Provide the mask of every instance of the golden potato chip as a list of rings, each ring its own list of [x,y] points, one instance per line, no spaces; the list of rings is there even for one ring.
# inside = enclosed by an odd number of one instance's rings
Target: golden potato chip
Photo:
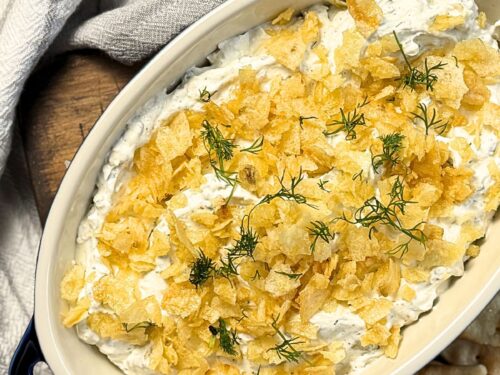
[[[471,67],[480,77],[492,80],[500,75],[500,52],[497,50],[486,44],[480,39],[471,39],[457,43],[454,49],[453,54],[459,61],[464,63]]]
[[[487,17],[485,13],[481,11],[482,12],[479,12],[477,20],[479,27],[483,29],[487,26]]]
[[[395,295],[399,288],[401,276],[400,267],[399,263],[390,258],[388,261],[383,263],[376,271],[374,275],[374,279],[372,284],[374,289],[379,290],[382,296],[391,296]]]
[[[465,248],[454,243],[436,239],[428,241],[427,246],[428,250],[422,263],[422,266],[429,268],[440,266],[450,266],[463,257],[465,252]]]
[[[403,284],[400,289],[398,293],[398,296],[408,302],[410,302],[416,297],[416,293],[414,289],[413,289],[409,286],[407,284]]]
[[[218,295],[224,302],[234,305],[236,302],[236,291],[234,287],[231,283],[227,278],[216,278],[213,285],[214,293]]]
[[[349,70],[358,67],[360,63],[360,57],[362,49],[365,43],[365,40],[361,34],[355,30],[348,30],[343,33],[343,41],[341,46],[337,47],[334,53],[335,58],[336,72],[340,73],[344,70]]]
[[[489,211],[493,211],[497,209],[500,203],[500,169],[495,162],[491,161],[488,165],[488,170],[493,179],[495,183],[488,188],[487,193],[485,198],[486,204],[485,210]]]
[[[383,346],[387,345],[390,334],[389,330],[385,326],[381,324],[376,324],[371,327],[367,329],[365,334],[362,336],[360,341],[362,346],[374,345]]]
[[[464,96],[469,90],[464,81],[463,67],[457,65],[455,60],[452,58],[446,58],[434,56],[431,56],[425,59],[427,66],[434,66],[438,64],[446,64],[440,69],[434,70],[437,80],[433,87],[431,94],[434,97],[442,101],[452,108],[458,109]]]
[[[384,353],[387,357],[391,358],[395,358],[397,355],[399,344],[401,339],[400,328],[399,326],[393,326],[390,330],[391,334],[388,341],[388,345],[384,348]]]
[[[372,76],[375,80],[387,79],[396,78],[400,76],[400,72],[397,66],[389,62],[382,58],[378,57],[370,57],[362,60],[361,63],[363,68],[367,69]]]
[[[320,351],[320,352],[323,356],[325,358],[329,360],[334,364],[336,364],[340,362],[345,359],[346,355],[346,353],[343,345],[342,342],[334,341],[333,342],[329,344],[327,350]]]
[[[435,18],[429,29],[430,31],[435,32],[444,31],[456,28],[458,26],[463,25],[465,21],[465,17],[462,15],[458,16],[444,15],[439,15],[435,17]]]
[[[296,336],[304,337],[310,340],[314,340],[318,338],[317,337],[318,327],[308,321],[304,321],[301,319],[299,314],[293,314],[288,320],[285,326],[285,331],[291,335]]]
[[[468,92],[464,96],[462,100],[462,104],[477,107],[481,106],[489,101],[491,94],[489,90],[483,81],[473,70],[469,69],[464,69],[464,81],[468,88]]]
[[[316,39],[319,31],[319,20],[314,12],[308,12],[302,24],[295,30],[285,29],[279,30],[276,34],[272,35],[270,39],[264,43],[264,47],[269,54],[276,58],[277,61],[294,72],[299,66],[304,56],[308,44]]]
[[[240,375],[241,373],[239,368],[235,366],[228,364],[220,362],[211,365],[211,367],[206,374],[209,375]]]
[[[276,264],[271,270],[265,280],[265,290],[272,294],[273,296],[278,297],[283,296],[300,286],[300,274],[295,274],[289,265],[283,263],[281,264]]]
[[[84,267],[78,264],[74,264],[64,275],[60,285],[60,293],[62,298],[69,302],[73,302],[77,299],[79,294],[85,283],[85,271]]]
[[[273,25],[284,25],[288,23],[292,18],[294,13],[295,12],[293,8],[288,8],[277,16],[272,22]]]
[[[190,129],[189,122],[185,113],[181,112],[175,115],[168,126],[161,126],[156,134],[156,144],[160,152],[166,161],[170,161],[179,156],[183,155],[192,144],[192,140],[193,136]]]
[[[136,300],[136,292],[138,279],[136,274],[123,271],[119,271],[117,275],[107,275],[99,279],[93,286],[92,290],[94,299],[104,305],[106,305],[118,313],[122,312]]]
[[[162,306],[168,313],[185,318],[197,312],[201,305],[201,298],[194,287],[183,287],[182,285],[169,285],[169,288],[163,297]]]
[[[375,0],[348,0],[347,3],[347,7],[349,12],[354,19],[357,27],[365,36],[369,36],[379,26],[383,19],[383,14],[381,9],[378,5]]]
[[[305,288],[299,293],[298,302],[300,306],[300,314],[302,321],[307,321],[320,309],[327,299],[330,292],[328,288],[330,283],[328,278],[320,274],[315,274],[309,281]]]
[[[154,296],[151,296],[144,299],[135,302],[126,309],[119,314],[119,317],[122,322],[134,324],[145,322],[149,322],[156,325],[160,325],[162,321],[162,316],[160,306],[158,302]]]
[[[89,306],[90,308],[90,300],[88,297],[84,297],[76,302],[76,305],[70,307],[69,311],[63,314],[63,325],[66,327],[71,327],[78,323],[87,317]]]
[[[358,311],[358,313],[360,316],[367,324],[372,325],[387,317],[392,307],[392,302],[386,299],[379,298],[377,299],[371,299],[369,303]]]
[[[294,263],[298,262],[302,256],[309,255],[310,251],[309,247],[310,243],[308,232],[304,226],[300,224],[293,224],[283,228],[279,233],[279,242],[284,254]]]

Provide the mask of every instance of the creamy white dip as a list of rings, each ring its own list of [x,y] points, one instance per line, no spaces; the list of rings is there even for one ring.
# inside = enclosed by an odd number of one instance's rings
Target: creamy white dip
[[[96,274],[96,280],[109,272],[99,259],[96,236],[113,201],[113,195],[128,177],[128,170],[135,150],[146,142],[155,128],[172,114],[183,109],[200,109],[199,92],[205,88],[211,92],[218,91],[211,99],[220,103],[231,97],[233,84],[241,67],[250,66],[263,78],[270,79],[274,76],[286,77],[291,73],[276,62],[273,57],[261,54],[254,48],[268,36],[260,26],[244,34],[221,43],[218,51],[209,57],[210,68],[195,68],[188,72],[182,85],[170,94],[161,93],[149,100],[129,122],[125,133],[112,149],[97,182],[97,189],[91,209],[79,227],[77,261]],[[415,0],[409,1],[377,0],[384,13],[383,23],[371,38],[378,38],[396,31],[408,55],[414,56],[426,50],[464,39],[481,38],[484,42],[494,46],[496,42],[492,39],[492,28],[481,29],[477,23],[478,10],[473,0]],[[365,322],[347,308],[339,307],[333,312],[320,311],[309,320],[318,328],[318,336],[326,342],[343,341],[347,356],[337,367],[337,373],[357,373],[382,354],[381,350],[362,347],[360,341],[365,332]],[[493,182],[486,167],[491,159],[500,165],[500,159],[493,157],[499,142],[493,132],[483,130],[479,149],[472,146],[475,156],[468,165],[474,172],[475,193],[458,207],[450,216],[441,218],[434,223],[444,228],[444,238],[449,241],[459,238],[461,225],[470,220],[486,228],[491,217],[484,211],[484,196],[487,189]],[[416,292],[416,297],[410,302],[400,299],[393,299],[393,307],[388,319],[388,324],[406,325],[416,320],[422,312],[429,310],[451,276],[461,276],[465,270],[461,261],[451,267],[435,267],[428,283],[409,284]],[[148,365],[149,344],[141,347],[101,338],[83,322],[77,325],[78,336],[88,344],[95,345],[126,374],[153,374]],[[322,24],[320,43],[328,50],[328,59],[331,71],[335,72],[334,50],[342,44],[342,33],[354,26],[354,21],[347,11],[321,5],[312,8],[317,14]],[[209,208],[214,197],[226,197],[231,189],[209,173],[204,184],[197,191],[186,190],[188,205],[173,212],[190,225],[197,225],[190,221],[188,214],[199,208]],[[168,257],[158,258],[156,269],[144,276],[138,285],[143,297],[154,295],[160,302],[167,285],[158,274],[171,265]],[[465,16],[465,23],[457,28],[433,34],[429,29],[433,19],[442,14]],[[259,199],[238,185],[232,201],[248,204]],[[450,143],[456,136],[472,141],[472,136],[463,128],[455,128],[445,137],[437,137],[440,142]],[[80,294],[91,298],[90,312],[107,310],[92,298],[92,284],[87,284]],[[366,162],[369,181],[373,183],[377,177],[370,168],[370,152],[366,153],[359,162]],[[304,73],[314,68],[315,58],[306,57],[300,68]],[[492,102],[498,103],[500,96],[500,85],[491,85]],[[344,135],[331,136],[328,143],[335,145],[345,141]],[[451,152],[455,168],[463,163],[458,152]],[[250,336],[240,335],[241,349],[244,354]],[[168,225],[161,219],[157,228],[168,235]],[[251,373],[251,364],[245,361],[241,367]],[[336,171],[329,171],[328,178],[334,178]]]

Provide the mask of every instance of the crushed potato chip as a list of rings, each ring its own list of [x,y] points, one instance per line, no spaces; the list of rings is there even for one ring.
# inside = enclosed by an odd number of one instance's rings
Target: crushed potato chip
[[[349,12],[354,19],[359,30],[366,36],[370,35],[379,25],[382,21],[383,17],[383,14],[381,9],[378,5],[375,0],[351,0],[347,2],[347,7]]]
[[[83,266],[76,263],[73,267],[66,272],[62,280],[60,285],[60,289],[61,297],[67,301],[72,302],[77,299],[79,294],[85,283],[85,270]]]

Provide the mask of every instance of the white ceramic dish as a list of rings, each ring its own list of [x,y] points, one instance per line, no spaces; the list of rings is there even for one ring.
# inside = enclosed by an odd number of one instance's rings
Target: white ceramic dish
[[[64,271],[68,268],[75,255],[75,239],[78,226],[88,207],[99,171],[110,148],[122,133],[127,121],[139,107],[158,91],[170,86],[180,78],[188,68],[203,61],[208,54],[214,50],[219,42],[249,29],[268,20],[288,7],[303,8],[319,1],[317,0],[228,0],[227,2],[195,23],[161,51],[121,92],[100,118],[77,153],[62,182],[48,217],[41,243],[36,276],[35,305],[35,325],[41,347],[47,362],[56,375],[119,374],[119,370],[94,348],[80,341],[74,331],[63,327],[60,320],[61,299],[59,292],[59,285]],[[500,288],[500,258],[497,251],[497,245],[500,241],[500,221],[496,221],[490,228],[488,238],[482,247],[481,256],[467,263],[465,276],[454,281],[448,290],[442,294],[436,307],[413,325],[406,329],[398,357],[394,360],[382,358],[366,369],[365,374],[411,374],[426,364],[459,334],[485,306]],[[500,3],[495,0],[479,1],[491,20],[500,18]]]

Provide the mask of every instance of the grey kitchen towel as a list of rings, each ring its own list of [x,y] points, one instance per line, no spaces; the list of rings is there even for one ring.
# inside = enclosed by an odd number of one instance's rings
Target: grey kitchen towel
[[[13,143],[15,109],[25,82],[41,58],[77,48],[98,48],[122,63],[131,64],[146,58],[159,49],[178,33],[225,0],[0,0],[0,325],[0,374],[5,374],[14,349],[32,313],[35,262],[41,230],[27,173],[22,144],[16,136]]]

